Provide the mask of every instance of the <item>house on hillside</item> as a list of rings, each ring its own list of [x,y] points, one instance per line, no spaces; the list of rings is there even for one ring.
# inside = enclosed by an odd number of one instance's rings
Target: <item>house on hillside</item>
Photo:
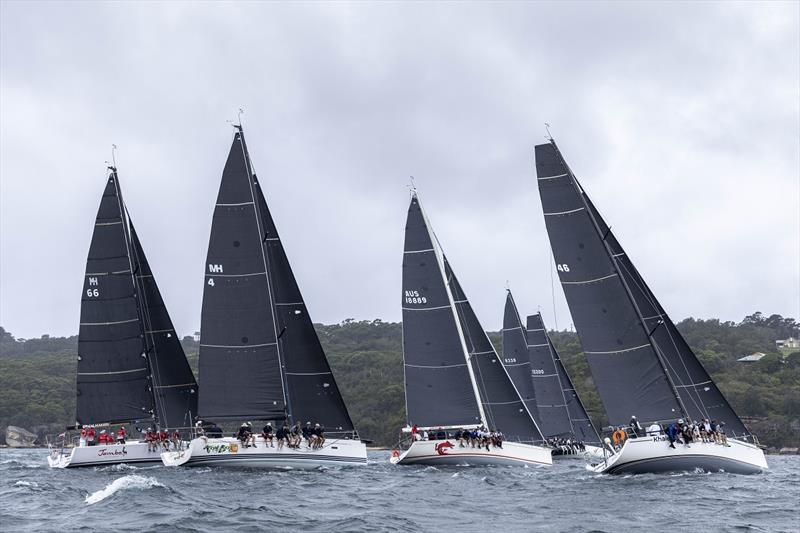
[[[759,352],[755,352],[755,353],[742,357],[737,360],[740,362],[757,362],[761,360],[766,354]]]
[[[777,349],[796,349],[800,348],[800,339],[796,339],[792,337],[787,338],[789,339],[779,340],[775,341]]]

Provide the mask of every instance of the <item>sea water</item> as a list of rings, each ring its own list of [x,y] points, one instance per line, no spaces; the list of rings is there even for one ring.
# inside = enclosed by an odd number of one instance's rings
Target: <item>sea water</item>
[[[617,533],[632,531],[739,531],[800,532],[800,456],[769,456],[770,472],[756,476],[698,472],[669,475],[608,476],[588,472],[580,459],[557,460],[552,467],[469,467],[391,466],[388,452],[370,452],[368,466],[331,468],[312,471],[217,467],[179,468],[122,465],[71,469],[50,469],[46,464],[47,450],[0,450],[0,531],[70,531],[85,528],[106,531],[324,531],[481,532],[504,533],[520,531],[601,531]]]

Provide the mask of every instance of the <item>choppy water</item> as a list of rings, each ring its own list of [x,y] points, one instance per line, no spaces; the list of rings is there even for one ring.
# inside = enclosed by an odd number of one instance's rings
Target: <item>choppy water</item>
[[[267,471],[257,469],[134,467],[120,465],[85,469],[53,470],[46,466],[46,450],[0,450],[0,531],[69,531],[88,527],[95,531],[148,530],[171,531],[377,531],[488,531],[499,533],[522,531],[605,531],[617,533],[641,530],[664,531],[800,531],[800,456],[769,456],[770,473],[752,476],[696,473],[676,475],[602,476],[587,472],[580,460],[559,461],[551,468],[488,467],[396,467],[388,464],[388,452],[370,452],[370,464],[363,468],[333,468],[322,471]]]

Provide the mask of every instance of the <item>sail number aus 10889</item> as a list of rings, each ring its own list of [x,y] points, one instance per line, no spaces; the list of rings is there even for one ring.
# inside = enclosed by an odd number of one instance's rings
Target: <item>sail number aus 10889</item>
[[[418,290],[404,290],[404,299],[405,303],[418,304],[423,304],[427,303],[427,298],[424,296],[420,296]]]

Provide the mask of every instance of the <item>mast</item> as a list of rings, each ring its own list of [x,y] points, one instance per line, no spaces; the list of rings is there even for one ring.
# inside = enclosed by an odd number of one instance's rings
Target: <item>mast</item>
[[[429,237],[433,246],[439,268],[453,315],[461,346],[467,366],[468,372],[480,415],[481,422],[484,427],[489,428],[487,421],[476,378],[472,365],[471,357],[468,350],[462,326],[458,314],[449,281],[445,274],[444,258],[440,243],[433,232],[426,213],[419,202],[419,207],[422,214]],[[413,197],[418,199],[418,193],[414,190]]]
[[[611,250],[607,240],[608,234],[604,235],[593,212],[589,206],[582,188],[561,154],[554,140],[549,140],[568,172],[571,182],[583,204],[602,243],[608,257],[625,290],[627,296],[636,313],[642,328],[657,357],[667,381],[684,417],[688,417],[689,412],[686,408],[673,380],[660,349],[654,341],[652,336],[655,329],[649,330],[645,327],[646,322],[644,317],[618,264],[617,259]],[[655,327],[663,323],[662,321]]]

